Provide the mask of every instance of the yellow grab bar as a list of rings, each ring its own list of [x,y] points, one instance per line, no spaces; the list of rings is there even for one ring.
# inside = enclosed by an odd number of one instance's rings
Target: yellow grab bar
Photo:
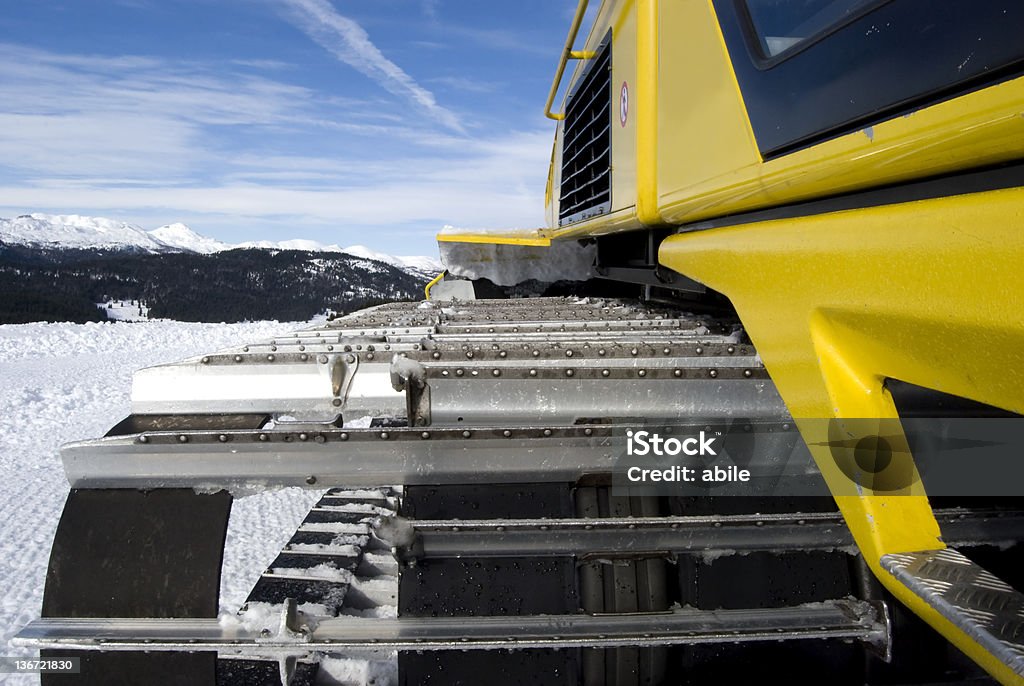
[[[424,289],[425,297],[428,301],[430,298],[430,292],[432,287],[441,281],[447,272],[447,269],[439,274],[427,284]]]
[[[574,51],[573,47],[588,6],[590,0],[579,0],[575,15],[566,41],[545,107],[545,116],[554,120],[561,120],[565,119],[565,113],[553,113],[551,109],[559,88],[569,59],[592,59],[598,54],[594,51]]]

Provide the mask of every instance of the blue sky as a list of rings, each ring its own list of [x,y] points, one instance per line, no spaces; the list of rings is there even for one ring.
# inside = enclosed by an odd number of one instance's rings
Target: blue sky
[[[360,243],[394,254],[435,254],[434,233],[444,225],[472,228],[540,226],[543,222],[543,195],[554,125],[541,112],[576,0],[215,0],[36,0],[6,3],[0,18],[0,217],[33,212],[97,215],[134,222],[148,229],[179,220],[201,233],[230,242],[305,238],[344,245]]]

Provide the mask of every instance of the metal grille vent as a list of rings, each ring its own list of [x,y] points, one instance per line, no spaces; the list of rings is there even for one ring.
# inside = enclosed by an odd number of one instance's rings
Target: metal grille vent
[[[589,64],[587,71],[568,100],[564,124],[561,179],[561,193],[559,207],[559,225],[564,225],[609,212],[611,204],[611,53],[610,34]]]

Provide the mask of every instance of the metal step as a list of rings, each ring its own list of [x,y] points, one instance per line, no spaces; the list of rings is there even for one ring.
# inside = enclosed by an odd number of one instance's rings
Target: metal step
[[[954,549],[886,555],[879,561],[883,567],[940,614],[971,637],[1019,676],[1024,677],[1024,595],[987,571]]]
[[[237,655],[262,656],[368,650],[490,650],[536,648],[615,647],[637,645],[686,645],[815,639],[848,639],[869,643],[884,649],[889,640],[888,628],[879,607],[863,601],[837,600],[785,608],[706,611],[681,609],[667,612],[612,615],[545,615],[505,617],[414,617],[362,619],[349,617],[322,620],[300,632],[301,637],[248,630],[217,619],[94,619],[50,618],[35,621],[19,634],[15,644],[25,647],[93,650],[212,651]]]

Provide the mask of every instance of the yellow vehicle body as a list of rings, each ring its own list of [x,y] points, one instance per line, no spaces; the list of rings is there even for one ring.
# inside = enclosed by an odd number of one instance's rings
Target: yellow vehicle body
[[[593,216],[566,222],[559,210],[565,121],[558,122],[546,197],[549,226],[530,233],[438,236],[440,241],[542,246],[551,241],[586,240],[622,232],[658,229],[674,233],[660,243],[656,262],[729,297],[827,480],[858,546],[875,575],[899,599],[1003,683],[1024,683],[1023,679],[879,566],[882,555],[942,549],[943,543],[926,494],[876,495],[868,489],[851,495],[821,432],[822,420],[899,419],[885,382],[894,379],[1024,414],[1024,369],[1018,359],[1024,343],[1024,189],[1014,185],[976,190],[968,186],[903,198],[897,194],[859,203],[857,193],[1024,161],[1024,78],[1007,77],[768,154],[762,151],[718,14],[721,4],[708,0],[623,0],[603,2],[580,52],[595,55],[611,37],[610,197],[607,208]],[[569,92],[587,76],[587,59],[581,59],[570,80]],[[847,197],[841,205],[803,208],[801,203]],[[788,208],[776,216],[743,214]]]

